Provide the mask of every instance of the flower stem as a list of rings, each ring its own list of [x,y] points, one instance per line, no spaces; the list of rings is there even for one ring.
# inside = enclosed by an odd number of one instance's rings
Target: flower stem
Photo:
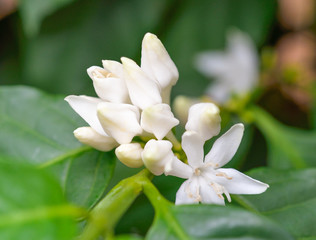
[[[166,138],[173,144],[174,149],[178,151],[181,150],[181,145],[177,139],[174,135],[172,131],[169,131],[167,135],[166,134]]]
[[[101,235],[106,236],[110,236],[113,234],[113,230],[118,221],[130,206],[143,189],[143,184],[145,181],[149,182],[154,176],[146,169],[133,176],[123,180],[116,185],[94,208],[91,212],[86,226],[84,229],[82,234],[79,239],[82,240],[92,240],[97,239]]]

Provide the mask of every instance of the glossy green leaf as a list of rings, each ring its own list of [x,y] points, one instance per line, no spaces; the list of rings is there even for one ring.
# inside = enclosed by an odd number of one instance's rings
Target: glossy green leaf
[[[273,222],[259,215],[234,207],[226,207],[211,205],[193,205],[173,206],[173,205],[158,214],[146,238],[147,239],[153,240],[157,239],[162,240],[166,239],[170,240],[175,239],[225,239],[229,240],[238,239],[256,239],[260,240],[267,239],[293,239],[287,232]]]
[[[0,239],[22,240],[27,239],[44,239],[51,240],[58,239],[63,240],[68,240],[73,238],[77,232],[75,219],[83,216],[83,210],[80,209],[66,203],[61,189],[58,182],[53,178],[42,170],[38,170],[33,167],[22,165],[15,165],[11,163],[3,162],[1,158],[0,165]]]
[[[115,161],[112,155],[108,153],[102,153],[81,144],[75,139],[72,132],[78,127],[86,125],[60,96],[52,96],[31,88],[25,87],[0,87],[0,157],[5,156],[13,158],[21,162],[28,162],[36,165],[42,168],[48,168],[54,172],[59,178],[64,190],[66,197],[71,201],[82,206],[91,207],[102,196],[114,170]]]
[[[283,169],[292,168],[302,168],[308,166],[316,167],[316,161],[315,157],[316,153],[316,132],[298,129],[284,125],[279,122],[262,109],[256,108],[252,108],[253,115],[255,119],[255,123],[260,130],[264,135],[267,141],[268,145],[268,162],[271,167]]]
[[[20,0],[18,5],[20,13],[22,20],[23,27],[26,34],[31,37],[37,34],[39,30],[41,23],[45,17],[46,17],[51,14],[56,10],[69,3],[70,2],[75,1],[73,0],[44,0],[46,1],[38,0]]]
[[[270,188],[264,193],[259,195],[246,196],[244,195],[239,197],[242,199],[245,206],[255,210],[277,222],[290,232],[296,237],[303,238],[316,238],[315,220],[316,212],[316,169],[314,168],[299,170],[283,170],[285,171],[262,168],[246,173],[251,176],[264,182],[269,184]]]

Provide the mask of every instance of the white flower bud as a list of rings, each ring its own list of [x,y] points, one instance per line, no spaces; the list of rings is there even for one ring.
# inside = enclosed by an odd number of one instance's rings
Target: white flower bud
[[[163,45],[156,35],[148,33],[143,37],[142,48],[141,68],[150,76],[154,76],[161,86],[163,102],[168,104],[169,102],[171,87],[176,84],[177,80],[178,80],[179,74],[176,66],[170,57],[168,53]]]
[[[160,140],[164,138],[167,134],[174,126],[178,125],[179,122],[174,116],[169,105],[165,104],[157,104],[152,106],[151,106],[143,110],[141,116],[141,127],[146,131],[154,134],[156,138]]]
[[[195,98],[192,98],[180,95],[175,98],[173,102],[173,108],[175,115],[180,121],[183,125],[187,122],[188,116],[188,112],[190,107],[195,104],[199,102],[199,100]]]
[[[90,146],[98,150],[103,151],[109,151],[118,146],[118,143],[111,137],[98,134],[93,128],[89,127],[79,127],[81,128],[77,128],[74,132],[74,136],[82,143]]]
[[[113,137],[118,143],[122,144],[126,143],[130,143],[134,136],[142,133],[142,129],[139,124],[139,120],[140,116],[138,108],[132,105],[127,104],[123,104],[103,102],[98,105],[97,110],[97,115],[100,122],[104,130],[108,135]]]
[[[218,135],[220,131],[220,125],[221,121],[220,112],[219,108],[214,104],[212,103],[200,103],[193,105],[189,110],[188,119],[187,123],[184,128],[188,131],[194,131],[198,133],[202,139],[206,141],[214,136]]]
[[[174,155],[171,149],[172,149],[172,143],[168,141],[164,140],[155,140],[151,139],[153,140],[148,141],[142,153],[142,159],[146,168],[150,170],[153,174],[157,175],[161,175],[165,171],[165,167],[170,164],[168,163],[173,160],[174,156]]]
[[[141,159],[141,154],[143,150],[140,144],[138,143],[131,143],[129,144],[123,144],[116,148],[115,153],[118,159],[124,164],[129,167],[133,168],[137,168],[142,166],[143,164],[142,157]]]
[[[129,94],[131,101],[134,105],[142,109],[144,109],[149,106],[157,104],[162,102],[160,92],[160,88],[158,82],[153,78],[147,75],[133,60],[123,57],[122,56],[121,61],[122,61],[125,75],[125,79]]]
[[[107,71],[104,69],[100,67],[94,66],[91,67],[87,69],[88,74],[93,81],[93,84],[96,92],[99,97],[104,100],[117,103],[127,103],[129,102],[129,98],[127,88],[124,79],[119,77],[112,73]]]

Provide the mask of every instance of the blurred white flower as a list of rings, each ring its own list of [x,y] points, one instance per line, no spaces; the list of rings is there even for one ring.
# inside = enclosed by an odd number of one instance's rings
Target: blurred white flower
[[[206,94],[219,103],[223,103],[227,101],[232,93],[239,94],[244,94],[250,91],[258,82],[258,58],[256,48],[249,36],[242,32],[236,29],[233,29],[227,33],[227,42],[228,42],[226,51],[206,51],[197,55],[195,59],[195,65],[198,70],[206,76],[214,78],[215,82],[208,87]]]
[[[90,127],[80,128],[75,131],[75,137],[81,142],[103,151],[108,151],[121,144],[126,144],[116,151],[118,158],[128,166],[134,167],[139,165],[139,160],[136,156],[140,146],[135,150],[135,145],[128,145],[135,136],[147,136],[152,134],[159,140],[165,137],[179,122],[174,116],[168,103],[171,88],[177,81],[178,77],[178,73],[177,69],[160,40],[154,34],[148,33],[143,37],[142,50],[141,68],[133,60],[123,57],[121,59],[122,63],[108,60],[102,60],[103,68],[95,66],[88,68],[87,73],[93,81],[94,88],[99,98],[84,96],[76,96],[72,95],[65,98],[72,108],[88,123]],[[127,154],[129,150],[132,154]],[[130,156],[130,163],[128,160]]]
[[[225,205],[223,194],[225,194],[228,200],[231,201],[230,194],[258,194],[264,192],[268,187],[268,185],[257,180],[251,178],[234,169],[225,169],[221,167],[230,161],[236,152],[242,138],[244,127],[242,124],[236,124],[222,136],[216,140],[210,152],[204,157],[204,153],[203,146],[205,141],[195,131],[186,131],[182,137],[182,147],[188,158],[188,165],[181,162],[179,159],[175,158],[169,163],[169,167],[165,172],[166,175],[171,175],[187,179],[180,187],[176,195],[176,204],[191,204],[200,202],[205,203]]]

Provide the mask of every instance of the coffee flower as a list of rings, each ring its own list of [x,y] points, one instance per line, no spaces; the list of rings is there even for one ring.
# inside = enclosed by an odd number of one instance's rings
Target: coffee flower
[[[216,140],[210,152],[204,157],[204,151],[203,147],[206,140],[218,134],[220,129],[220,120],[218,107],[211,103],[200,103],[194,105],[190,108],[186,130],[182,137],[182,148],[186,155],[188,164],[186,164],[177,158],[171,149],[172,145],[169,141],[163,140],[151,140],[145,147],[142,156],[145,166],[156,175],[165,174],[187,179],[181,186],[176,195],[176,204],[208,203],[225,205],[223,193],[229,201],[231,201],[230,194],[256,194],[264,192],[267,189],[268,185],[247,176],[234,169],[220,168],[230,161],[236,152],[242,139],[244,128],[243,124],[236,124],[222,136]]]
[[[196,132],[190,131],[185,132],[182,138],[182,146],[188,158],[188,165],[179,163],[179,159],[174,158],[169,167],[165,172],[168,175],[172,175],[188,179],[182,185],[177,192],[176,197],[176,204],[208,203],[221,205],[225,204],[223,193],[230,203],[230,194],[258,194],[264,192],[268,187],[268,185],[257,180],[253,179],[234,169],[229,168],[227,169],[221,167],[228,163],[234,155],[240,143],[243,133],[244,128],[242,124],[236,124],[222,136],[216,140],[210,152],[204,157],[204,153],[203,148],[204,142]]]
[[[256,84],[258,80],[258,58],[255,46],[249,36],[236,29],[233,29],[227,33],[227,40],[228,44],[226,52],[216,51],[206,51],[198,54],[195,60],[195,64],[197,69],[206,76],[214,78],[215,82],[208,87],[206,94],[219,103],[223,103],[227,101],[232,93],[237,94],[244,94],[251,90]]]
[[[76,138],[83,143],[102,151],[108,151],[122,144],[124,145],[116,151],[117,156],[125,164],[132,167],[140,167],[141,157],[140,145],[136,145],[131,142],[135,136],[150,136],[160,140],[164,138],[179,121],[174,116],[168,104],[171,87],[177,82],[178,76],[178,72],[176,67],[159,39],[151,33],[147,33],[144,37],[142,44],[142,52],[141,67],[137,65],[134,61],[125,57],[120,58],[122,63],[108,60],[103,60],[103,68],[95,66],[91,67],[87,70],[88,74],[92,80],[96,92],[99,97],[77,96],[72,95],[65,98],[72,108],[88,123],[90,127],[78,128],[74,133]]]

